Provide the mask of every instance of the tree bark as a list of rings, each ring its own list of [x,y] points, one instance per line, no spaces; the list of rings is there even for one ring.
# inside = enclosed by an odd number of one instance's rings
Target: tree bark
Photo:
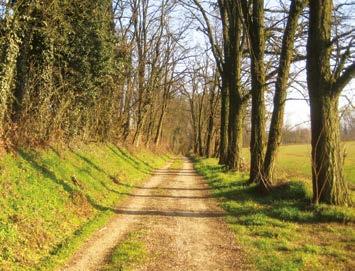
[[[264,154],[265,130],[265,106],[264,97],[266,78],[264,63],[265,40],[264,27],[264,0],[252,0],[252,17],[249,13],[249,8],[245,2],[242,2],[243,12],[249,35],[250,42],[251,66],[252,87],[251,91],[252,99],[251,122],[250,162],[250,182],[255,182],[263,193],[264,192],[268,191],[270,184],[264,181],[262,177]]]
[[[312,141],[312,167],[313,201],[315,204],[322,203],[341,205],[351,204],[351,198],[343,173],[343,161],[340,148],[340,134],[338,110],[338,104],[339,96],[346,82],[349,82],[354,75],[355,71],[355,65],[353,64],[346,69],[341,76],[336,76],[332,74],[330,66],[331,48],[330,44],[331,38],[332,15],[333,5],[332,0],[309,0],[309,29],[307,45],[307,79],[310,103]]]
[[[214,129],[214,116],[216,100],[216,96],[217,96],[215,92],[217,80],[216,75],[215,78],[213,85],[210,90],[209,109],[208,123],[207,130],[206,144],[205,153],[206,157],[211,157],[212,142]]]
[[[227,150],[228,142],[227,131],[228,124],[227,126],[228,114],[228,87],[225,79],[222,79],[221,96],[221,100],[220,125],[220,129],[219,150],[219,164],[221,165],[225,165],[227,160]]]
[[[159,118],[158,124],[155,137],[154,142],[156,146],[160,144],[160,143],[162,132],[163,123],[166,111],[166,104],[163,104]]]
[[[284,117],[284,111],[287,95],[288,79],[293,52],[295,35],[297,30],[298,23],[298,19],[305,5],[306,1],[302,0],[293,0],[290,5],[288,21],[283,36],[282,46],[277,79],[275,86],[275,91],[273,103],[274,107],[273,110],[269,132],[268,143],[263,168],[263,178],[267,184],[271,184],[273,179],[274,165],[279,145],[281,144],[281,140]]]
[[[225,48],[225,67],[226,73],[225,78],[228,82],[229,94],[228,144],[228,151],[226,164],[230,170],[239,170],[240,166],[241,156],[243,119],[245,110],[244,109],[244,104],[243,93],[241,83],[241,75],[242,49],[243,45],[242,38],[242,20],[238,3],[230,0],[226,5],[226,9],[228,16],[228,22],[229,24],[227,38],[227,48]]]

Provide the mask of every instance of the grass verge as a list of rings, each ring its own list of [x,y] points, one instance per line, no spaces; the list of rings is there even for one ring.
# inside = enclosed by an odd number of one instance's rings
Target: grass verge
[[[103,267],[102,271],[125,271],[134,270],[134,267],[142,263],[146,260],[148,256],[147,251],[145,245],[142,240],[143,232],[141,231],[135,231],[137,232],[132,232],[128,234],[127,238],[120,243],[113,251],[109,258],[107,264]]]
[[[221,204],[228,214],[227,221],[235,233],[238,241],[244,248],[247,255],[257,270],[355,270],[355,263],[353,257],[355,234],[354,226],[355,218],[355,208],[335,207],[323,205],[311,207],[310,202],[310,187],[308,183],[300,181],[291,181],[280,185],[267,196],[261,196],[257,194],[254,187],[246,184],[248,176],[238,173],[226,172],[218,164],[216,159],[199,159],[195,161],[195,169],[205,177],[212,188],[215,196],[221,200]]]
[[[169,169],[174,170],[181,170],[183,167],[183,162],[182,157],[176,157],[170,166]]]
[[[116,204],[137,184],[148,178],[153,170],[165,164],[169,157],[145,150],[133,153],[113,145],[105,144],[94,144],[71,148],[52,147],[45,150],[37,151],[21,149],[14,153],[5,154],[0,160],[0,224],[0,270],[51,270],[64,263],[71,254],[97,229],[104,225],[113,214]]]

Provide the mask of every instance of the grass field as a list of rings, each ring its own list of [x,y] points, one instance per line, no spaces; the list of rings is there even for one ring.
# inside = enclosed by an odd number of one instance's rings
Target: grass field
[[[120,180],[132,185],[141,182],[149,177],[152,170],[163,165],[169,157],[142,150],[133,154],[124,149],[111,145],[99,145],[95,144],[71,149],[53,148],[41,151],[34,151],[20,150],[15,153],[3,155],[0,162],[0,270],[51,270],[56,266],[64,262],[69,255],[95,230],[104,225],[113,214],[113,208],[132,187],[119,185]]]
[[[281,146],[278,156],[276,164],[276,170],[278,178],[287,178],[292,179],[307,178],[311,178],[311,164],[310,160],[311,146],[309,145],[288,145],[284,146]],[[355,184],[355,141],[351,141],[342,143],[342,147],[346,154],[344,167],[344,171],[345,179],[349,182]],[[249,160],[249,149],[245,148],[243,150],[243,155],[248,162]]]
[[[334,207],[325,205],[311,206],[310,202],[311,190],[310,182],[300,181],[291,181],[277,187],[267,196],[260,196],[256,191],[254,186],[247,186],[248,175],[234,172],[227,172],[217,163],[217,159],[201,159],[196,161],[195,166],[196,170],[206,178],[213,190],[214,195],[221,200],[221,204],[228,214],[227,221],[235,233],[236,238],[249,262],[254,265],[256,270],[276,271],[281,270],[285,271],[298,270],[355,270],[355,263],[353,255],[355,238],[355,209],[350,207]],[[299,150],[299,154],[306,154],[305,147],[288,146],[283,148],[281,157],[287,160],[282,163],[282,167],[294,163],[293,168],[300,168],[297,163],[304,164],[301,157],[295,162],[288,156],[292,148]]]

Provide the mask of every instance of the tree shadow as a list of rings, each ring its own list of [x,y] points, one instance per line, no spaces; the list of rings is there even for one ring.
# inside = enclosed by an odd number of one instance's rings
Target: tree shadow
[[[148,174],[152,174],[152,172],[148,170],[145,170],[140,167],[140,163],[136,160],[139,160],[139,159],[135,160],[126,153],[119,148],[117,146],[116,149],[111,146],[108,146],[112,153],[119,157],[123,159],[127,162],[137,170],[143,173]],[[154,168],[149,165],[150,164],[145,163],[149,169],[153,170]]]
[[[52,171],[46,167],[46,166],[35,158],[39,156],[37,153],[29,152],[21,149],[17,151],[18,155],[25,161],[34,168],[35,171],[40,173],[44,177],[63,187],[64,190],[69,193],[73,193],[76,189],[63,180],[56,177],[56,176],[53,171]]]
[[[119,182],[118,185],[140,189],[147,190],[164,190],[181,191],[209,191],[213,189],[209,187],[205,188],[192,188],[174,187],[148,187],[138,186],[126,184]]]
[[[64,190],[70,194],[80,191],[81,194],[83,192],[79,189],[59,178],[54,174],[54,172],[49,169],[38,159],[39,155],[35,152],[28,152],[22,149],[17,151],[18,155],[32,167],[35,171],[39,173],[45,178],[63,187]],[[111,209],[108,208],[96,203],[95,200],[88,195],[84,194],[88,201],[91,206],[95,209],[101,211],[106,211]],[[109,188],[104,182],[100,181],[104,188],[111,192],[121,195],[123,194],[116,190]],[[110,211],[115,211],[113,209]]]
[[[86,157],[77,152],[70,148],[70,152],[72,153],[80,159],[82,160],[91,167],[100,172],[104,174],[109,177],[113,177],[109,174],[103,169]]]
[[[247,181],[238,180],[226,183],[217,174],[218,170],[210,170],[207,166],[201,174],[208,172],[207,180],[210,186],[214,188],[214,196],[224,199],[225,204],[223,204],[225,209],[236,218],[236,223],[245,224],[244,216],[250,216],[251,220],[256,214],[255,221],[256,225],[259,219],[258,215],[275,219],[282,221],[298,223],[308,223],[312,224],[316,223],[333,222],[348,222],[350,218],[344,212],[331,210],[333,211],[322,210],[311,205],[311,201],[308,195],[306,184],[300,181],[288,181],[276,186],[266,195],[260,195],[255,185],[247,185]],[[253,223],[249,219],[247,223]],[[258,208],[254,207],[256,203]]]
[[[121,193],[122,195],[126,195],[130,197],[135,197],[152,198],[162,198],[179,199],[204,199],[213,198],[213,196],[181,196],[163,195],[156,195],[152,194],[146,195],[139,194],[125,193]]]
[[[115,212],[117,214],[145,216],[153,216],[174,217],[181,217],[202,218],[214,218],[223,217],[227,215],[223,212],[200,211],[195,212],[191,211],[175,210],[170,211],[148,210],[140,210],[120,209],[116,209]]]

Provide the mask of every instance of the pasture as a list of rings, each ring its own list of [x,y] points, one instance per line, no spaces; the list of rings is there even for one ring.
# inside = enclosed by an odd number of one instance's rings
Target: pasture
[[[308,179],[311,177],[311,145],[305,144],[301,145],[287,145],[281,146],[278,155],[277,160],[275,164],[276,170],[276,177],[280,179],[297,179],[301,178]],[[355,184],[355,141],[342,142],[342,148],[345,155],[344,172],[345,178],[349,183]],[[248,163],[250,155],[248,148],[243,148],[243,155]]]

